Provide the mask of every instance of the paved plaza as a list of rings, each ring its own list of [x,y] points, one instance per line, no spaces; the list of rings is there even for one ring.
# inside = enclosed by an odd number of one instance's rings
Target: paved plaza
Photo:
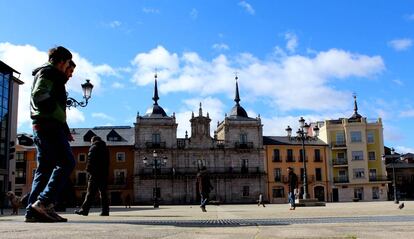
[[[136,206],[126,209],[122,207],[111,207],[111,215],[107,217],[100,217],[98,208],[94,210],[86,217],[72,214],[74,209],[68,209],[63,215],[70,220],[66,223],[24,223],[23,209],[18,216],[0,215],[0,238],[189,238],[234,238],[238,239],[247,238],[397,238],[414,238],[414,201],[405,202],[405,207],[401,210],[391,201],[385,202],[329,203],[324,207],[300,207],[293,211],[288,210],[288,205],[275,204],[264,207],[253,205],[221,205],[217,206],[209,205],[205,214],[197,205],[181,206],[161,205],[159,209],[155,209],[150,206]],[[9,214],[11,210],[6,210],[4,214]]]

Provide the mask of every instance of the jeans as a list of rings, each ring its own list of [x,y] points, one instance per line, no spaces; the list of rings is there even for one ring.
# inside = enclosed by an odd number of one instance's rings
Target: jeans
[[[91,206],[95,201],[95,197],[98,191],[100,192],[101,203],[102,209],[102,213],[109,213],[109,201],[107,191],[107,176],[103,177],[93,176],[95,175],[89,175],[88,185],[87,189],[87,193],[85,197],[85,199],[81,207],[83,211],[88,212],[89,212]]]
[[[31,205],[37,200],[40,200],[44,205],[48,205],[51,203],[55,203],[57,196],[64,186],[75,166],[75,161],[67,136],[62,129],[52,131],[48,130],[40,131],[34,130],[34,141],[37,151],[37,168],[35,173],[29,198],[28,199],[27,214],[30,214]]]
[[[206,194],[200,193],[201,199],[200,207],[201,205],[201,207],[205,207],[208,201],[208,195]]]
[[[295,196],[294,192],[289,192],[288,196],[288,200],[291,206],[291,207],[295,207]]]

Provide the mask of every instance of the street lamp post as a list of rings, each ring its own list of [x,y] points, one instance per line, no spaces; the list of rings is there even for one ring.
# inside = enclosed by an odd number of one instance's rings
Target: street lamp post
[[[165,166],[167,162],[167,158],[165,155],[162,159],[164,160],[161,160],[158,156],[157,152],[154,149],[153,153],[153,157],[152,162],[149,163],[146,157],[143,158],[143,162],[145,166],[153,168],[154,180],[154,186],[155,188],[153,192],[153,204],[154,208],[159,208],[158,192],[158,188],[157,171],[162,167],[160,166]]]
[[[383,155],[383,160],[385,160],[388,158],[390,158],[392,163],[392,170],[393,174],[392,179],[393,192],[394,198],[394,203],[397,204],[399,203],[399,200],[397,198],[396,183],[395,166],[395,160],[399,159],[400,158],[400,154],[396,153],[395,152],[394,148],[391,148],[391,153],[388,157],[388,155]]]
[[[313,129],[314,135],[311,136],[307,134],[310,127],[310,125],[306,123],[302,116],[299,121],[300,125],[300,126],[297,132],[296,131],[296,136],[292,136],[292,127],[291,129],[289,125],[286,129],[289,139],[289,140],[301,142],[302,146],[302,150],[303,168],[303,199],[307,199],[307,169],[306,165],[305,148],[305,141],[309,141],[316,140],[319,134],[319,127],[316,125]]]
[[[93,90],[93,85],[91,84],[89,79],[86,79],[86,81],[83,85],[82,83],[81,85],[83,92],[83,99],[84,97],[85,101],[78,102],[78,101],[71,97],[68,97],[66,103],[67,108],[74,107],[76,108],[77,106],[84,107],[88,104],[88,100],[91,98],[92,88]]]

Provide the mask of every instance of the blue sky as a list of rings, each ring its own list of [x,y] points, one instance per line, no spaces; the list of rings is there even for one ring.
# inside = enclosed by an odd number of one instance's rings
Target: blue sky
[[[238,75],[242,105],[251,117],[261,116],[265,135],[284,135],[287,124],[296,128],[300,115],[311,121],[349,117],[353,114],[353,92],[358,95],[359,113],[370,119],[383,118],[385,144],[402,152],[414,152],[413,127],[414,113],[413,74],[414,4],[410,1],[269,1],[156,1],[119,1],[113,2],[72,0],[68,2],[46,1],[0,0],[0,59],[22,73],[20,77],[26,84],[22,86],[19,99],[19,132],[31,132],[28,110],[29,94],[32,81],[31,70],[47,60],[47,49],[60,44],[70,49],[78,66],[67,88],[71,97],[81,99],[81,84],[87,77],[95,86],[90,104],[85,108],[71,109],[68,113],[70,127],[89,127],[107,125],[133,125],[138,111],[142,116],[152,103],[154,69],[158,69],[160,97],[159,104],[171,115],[175,113],[179,124],[178,135],[182,137],[189,126],[191,111],[198,112],[199,101],[203,103],[203,112],[208,112],[212,119],[211,128],[215,129],[217,121],[221,121],[234,105],[235,71]]]

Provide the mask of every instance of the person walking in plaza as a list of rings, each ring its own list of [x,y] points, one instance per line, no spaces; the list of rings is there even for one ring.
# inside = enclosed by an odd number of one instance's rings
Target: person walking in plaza
[[[290,210],[295,210],[295,191],[297,191],[298,186],[298,182],[297,175],[294,173],[292,168],[290,167],[287,168],[288,174],[288,185],[289,191],[288,196],[288,200],[290,204]]]
[[[34,177],[26,211],[25,222],[65,222],[68,220],[63,218],[56,213],[54,209],[56,198],[64,186],[75,166],[75,162],[69,142],[71,138],[70,132],[66,120],[66,103],[67,97],[65,85],[68,80],[65,72],[72,58],[71,52],[62,46],[58,46],[49,50],[48,53],[49,59],[48,63],[34,70],[33,73],[34,79],[31,91],[30,108],[33,130],[33,135],[37,153],[37,168]]]
[[[265,204],[263,200],[263,196],[261,192],[259,195],[258,204],[258,206],[263,205],[261,206],[265,207]]]
[[[198,192],[200,196],[201,204],[200,202],[200,207],[204,213],[205,211],[206,213],[206,206],[208,202],[209,196],[209,194],[213,188],[212,184],[211,186],[210,178],[208,174],[207,169],[205,166],[203,166],[197,175],[197,184]]]
[[[62,212],[66,211],[66,207],[68,202],[68,198],[70,198],[70,192],[71,184],[70,180],[71,179],[67,180],[61,192],[57,197],[57,201],[55,207],[55,211]],[[75,62],[72,60],[69,61],[69,66],[65,69],[65,74],[67,78],[67,82],[73,75],[73,73],[76,66]],[[74,141],[72,134],[68,134],[68,140],[70,141]]]
[[[131,199],[130,194],[127,194],[124,200],[125,208],[131,208]]]
[[[90,208],[92,204],[95,200],[96,193],[99,191],[100,192],[101,204],[102,209],[100,215],[101,216],[109,216],[109,202],[107,192],[109,168],[109,152],[106,143],[98,136],[93,136],[91,139],[91,145],[88,153],[88,157],[86,169],[89,175],[87,190],[87,194],[83,203],[80,210],[75,210],[75,213],[79,215],[87,216],[89,212]]]

